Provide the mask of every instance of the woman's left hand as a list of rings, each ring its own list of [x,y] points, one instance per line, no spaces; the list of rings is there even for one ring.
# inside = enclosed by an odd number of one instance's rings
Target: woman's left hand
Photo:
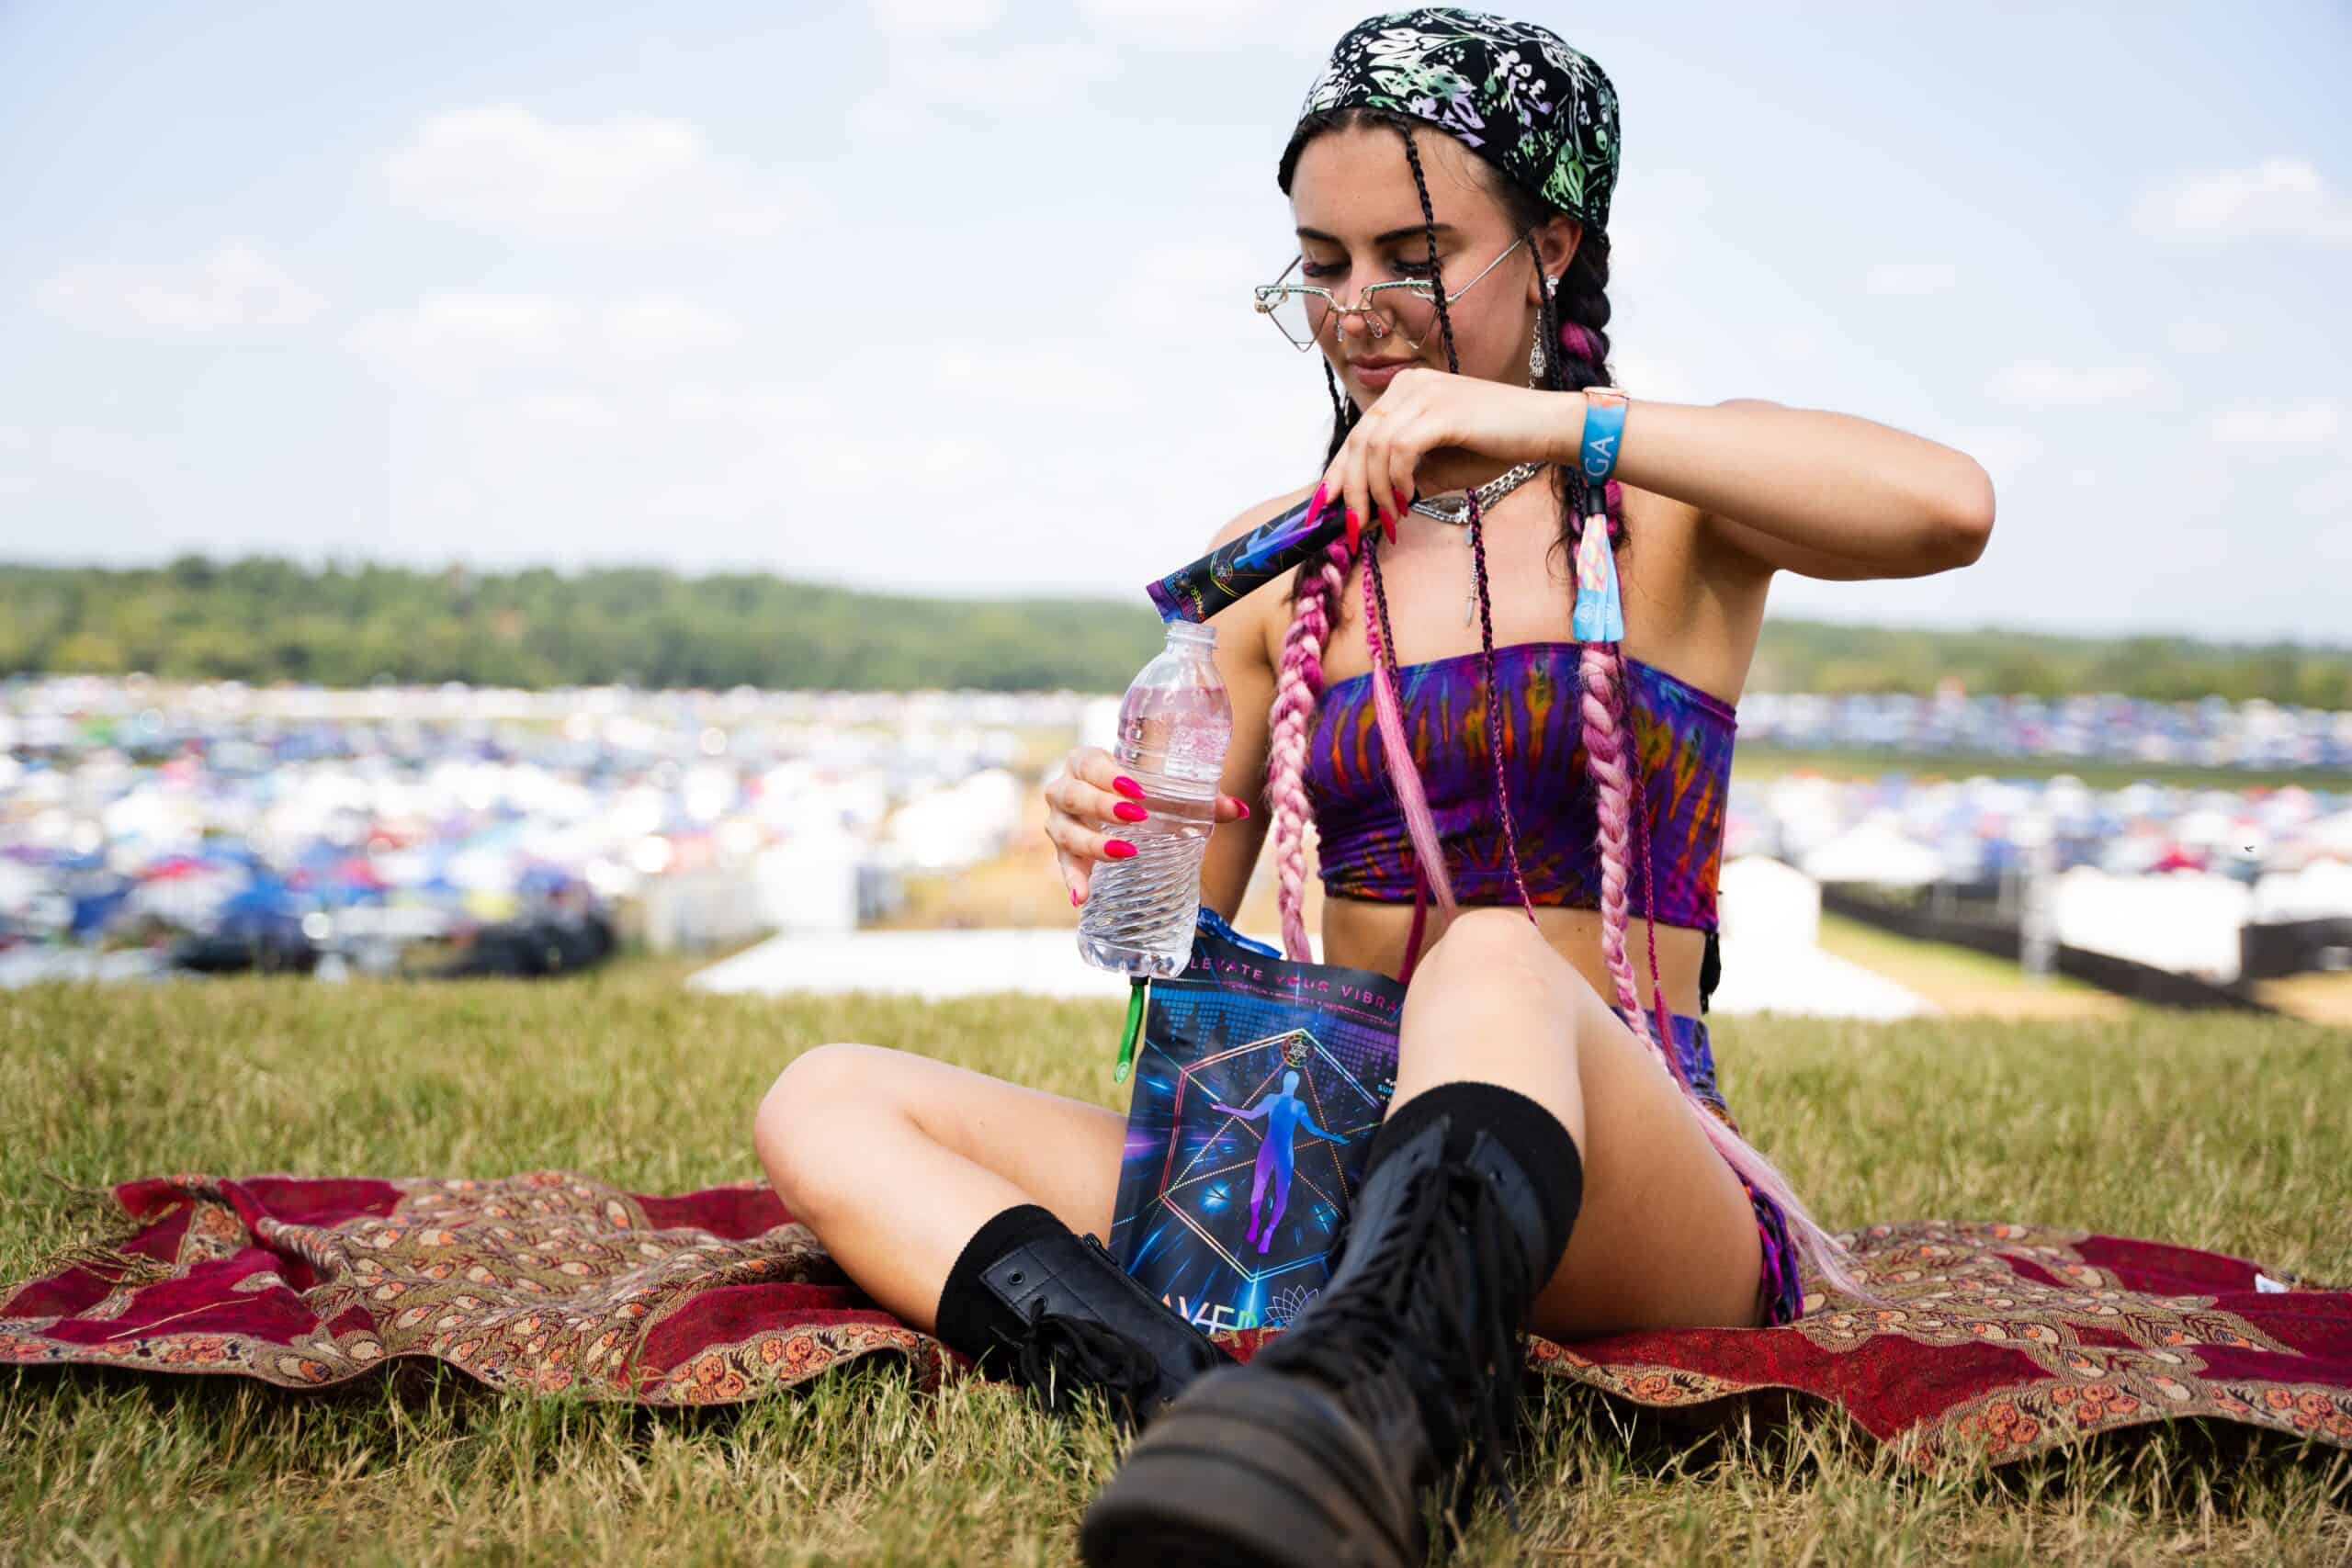
[[[1378,519],[1395,542],[1396,518],[1416,496],[1468,488],[1519,462],[1555,459],[1581,431],[1583,399],[1545,389],[1511,387],[1496,381],[1416,366],[1398,371],[1363,416],[1324,473],[1324,494],[1352,514],[1349,540],[1353,547],[1362,524]]]

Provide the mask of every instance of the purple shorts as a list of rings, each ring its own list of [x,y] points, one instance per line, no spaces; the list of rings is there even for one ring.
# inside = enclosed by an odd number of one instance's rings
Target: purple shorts
[[[1772,1327],[1785,1325],[1802,1314],[1804,1295],[1798,1270],[1798,1255],[1781,1207],[1742,1178],[1741,1184],[1747,1191],[1756,1214],[1762,1252],[1762,1277],[1759,1287],[1759,1303],[1765,1323]],[[1698,1018],[1674,1013],[1671,1017],[1677,1050],[1695,1092],[1728,1125],[1736,1127],[1716,1086],[1715,1070],[1705,1022]]]

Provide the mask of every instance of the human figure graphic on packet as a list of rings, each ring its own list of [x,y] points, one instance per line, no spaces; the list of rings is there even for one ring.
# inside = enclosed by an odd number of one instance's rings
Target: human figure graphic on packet
[[[1245,1111],[1224,1102],[1215,1102],[1214,1109],[1250,1122],[1267,1117],[1268,1124],[1261,1141],[1254,1171],[1248,1236],[1261,1255],[1268,1252],[1276,1228],[1285,1209],[1293,1175],[1295,1136],[1300,1128],[1340,1145],[1349,1143],[1349,1136],[1326,1131],[1312,1119],[1305,1101],[1295,1094],[1301,1077],[1295,1069],[1284,1073],[1282,1089],[1261,1100],[1253,1109]],[[1258,1213],[1272,1175],[1274,1190],[1273,1204],[1261,1230]]]

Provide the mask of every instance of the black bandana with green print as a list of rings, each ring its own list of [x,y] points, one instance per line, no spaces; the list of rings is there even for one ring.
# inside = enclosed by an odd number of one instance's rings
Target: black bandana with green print
[[[1514,181],[1592,228],[1604,230],[1619,163],[1619,107],[1614,87],[1598,65],[1545,28],[1473,11],[1446,7],[1421,7],[1369,17],[1345,33],[1307,93],[1301,117],[1348,107],[1384,108],[1424,120],[1459,138]]]

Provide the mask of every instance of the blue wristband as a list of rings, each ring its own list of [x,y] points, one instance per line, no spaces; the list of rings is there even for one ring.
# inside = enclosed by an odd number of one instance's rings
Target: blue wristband
[[[1614,469],[1622,440],[1627,405],[1624,394],[1614,388],[1586,389],[1587,410],[1583,431],[1581,462],[1587,483],[1596,497]]]

